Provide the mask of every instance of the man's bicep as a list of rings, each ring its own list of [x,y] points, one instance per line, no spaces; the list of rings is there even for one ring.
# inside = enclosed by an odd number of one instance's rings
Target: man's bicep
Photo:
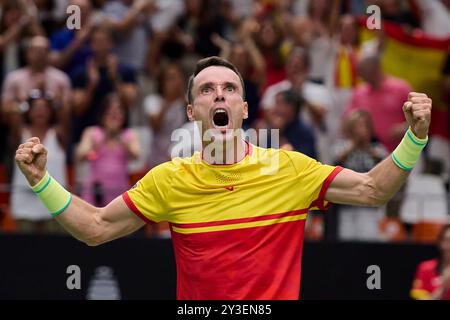
[[[364,195],[365,186],[367,186],[370,179],[365,173],[359,173],[349,169],[343,169],[333,180],[330,185],[325,195],[325,200],[334,203],[340,204],[359,205],[363,205],[367,204],[367,198],[365,193]]]
[[[127,235],[137,230],[146,224],[145,222],[130,209],[125,202],[122,196],[116,198],[105,207],[101,209],[100,215],[102,222],[106,227],[105,229],[108,234],[108,239],[111,240]]]

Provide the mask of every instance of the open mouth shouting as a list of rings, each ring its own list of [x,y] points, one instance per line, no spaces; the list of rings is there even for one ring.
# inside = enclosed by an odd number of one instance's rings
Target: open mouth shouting
[[[213,124],[216,129],[228,129],[230,121],[229,117],[228,112],[226,109],[222,108],[218,108],[214,110],[214,111],[212,119]]]

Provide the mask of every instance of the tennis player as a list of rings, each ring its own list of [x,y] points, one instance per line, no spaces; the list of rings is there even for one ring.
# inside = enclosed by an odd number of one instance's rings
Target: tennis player
[[[264,149],[238,139],[234,133],[239,130],[248,113],[242,78],[235,66],[217,57],[210,57],[199,61],[189,81],[187,113],[189,119],[200,124],[202,134],[211,136],[210,141],[203,141],[203,151],[188,158],[175,158],[152,169],[131,189],[102,208],[94,207],[68,192],[46,172],[47,151],[36,137],[19,146],[15,157],[17,164],[32,188],[58,222],[76,238],[92,247],[132,233],[147,223],[166,221],[170,223],[177,268],[177,299],[299,299],[301,261],[305,222],[310,209],[326,209],[331,202],[350,205],[379,206],[385,204],[405,182],[427,141],[432,101],[425,94],[411,93],[403,106],[405,117],[410,127],[396,150],[368,173],[358,173],[347,169],[322,164],[300,153],[275,149]]]

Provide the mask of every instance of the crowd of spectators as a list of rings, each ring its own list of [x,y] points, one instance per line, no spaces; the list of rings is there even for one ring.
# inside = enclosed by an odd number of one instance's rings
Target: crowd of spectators
[[[2,87],[0,118],[0,160],[1,192],[8,195],[0,208],[3,218],[9,214],[13,219],[14,229],[20,232],[54,232],[58,230],[14,166],[14,152],[18,145],[30,136],[38,136],[49,150],[48,171],[73,192],[96,205],[103,205],[126,190],[151,168],[171,158],[174,129],[197,130],[187,121],[185,95],[187,80],[199,58],[214,55],[222,56],[236,65],[242,74],[250,116],[244,121],[244,129],[279,129],[280,147],[301,152],[322,162],[347,167],[357,171],[368,171],[391,152],[400,141],[407,127],[401,107],[413,89],[406,79],[385,73],[381,61],[384,53],[383,31],[379,30],[377,40],[362,44],[360,33],[365,26],[358,18],[367,16],[366,7],[374,4],[380,6],[383,19],[399,25],[408,33],[421,33],[437,39],[450,39],[450,0],[444,0],[176,0],[0,0],[0,80]],[[343,240],[384,240],[380,227],[385,218],[401,219],[402,199],[382,209],[341,207],[338,228],[339,238]],[[450,154],[439,157],[425,151],[421,164],[412,172],[419,176],[433,174],[439,186],[448,186],[443,200],[447,204]],[[441,95],[449,108],[450,104],[450,57],[442,68]],[[80,28],[72,29],[66,25],[69,14],[65,11],[71,4],[79,8]],[[438,137],[434,143],[449,151],[448,137]],[[410,223],[401,223],[400,227],[411,227]],[[198,150],[200,145],[193,145],[191,150]],[[448,220],[448,206],[443,216]],[[2,221],[0,228],[7,229]]]

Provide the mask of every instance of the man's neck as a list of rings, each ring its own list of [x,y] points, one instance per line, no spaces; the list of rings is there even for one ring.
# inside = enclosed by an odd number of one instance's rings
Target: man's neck
[[[382,86],[385,79],[386,78],[385,75],[380,74],[374,82],[370,84],[373,89],[375,90],[379,90]]]
[[[94,57],[94,59],[97,64],[97,65],[102,67],[106,66],[107,61],[107,57],[109,56],[106,55],[98,55]]]
[[[243,160],[248,152],[247,151],[247,143],[240,137],[234,136],[232,139],[224,141],[216,142],[210,142],[202,146],[202,159],[209,164],[231,165],[239,162]]]
[[[47,67],[47,65],[45,64],[41,65],[36,65],[34,66],[30,65],[29,68],[30,69],[32,73],[39,73],[44,72]]]

